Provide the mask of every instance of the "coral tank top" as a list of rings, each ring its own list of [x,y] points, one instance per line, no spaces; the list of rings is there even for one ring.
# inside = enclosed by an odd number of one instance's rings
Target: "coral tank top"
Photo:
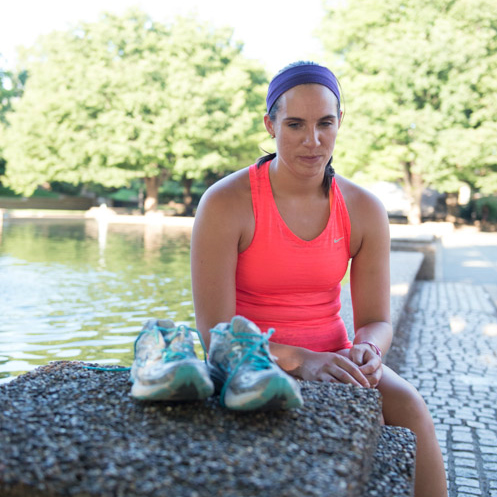
[[[248,248],[239,254],[236,275],[236,313],[254,321],[264,332],[271,328],[276,329],[269,340],[279,343],[302,347],[316,351],[335,351],[351,347],[343,320],[339,315],[341,282],[346,272],[350,255],[350,221],[344,199],[334,178],[330,193],[330,216],[324,231],[313,240],[307,241],[296,236],[285,223],[278,210],[272,192],[269,176],[269,161],[258,168],[254,165],[250,166],[249,171],[255,226],[253,239]]]

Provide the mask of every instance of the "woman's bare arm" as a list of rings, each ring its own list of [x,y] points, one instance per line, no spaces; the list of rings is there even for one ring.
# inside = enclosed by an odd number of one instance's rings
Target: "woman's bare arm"
[[[381,376],[381,363],[374,347],[360,342],[370,342],[377,346],[384,355],[390,347],[392,336],[392,330],[390,318],[390,240],[388,218],[385,210],[379,199],[357,187],[357,191],[353,192],[353,200],[349,213],[351,217],[353,248],[350,281],[354,318],[354,327],[355,331],[354,346],[350,351],[349,356],[370,379],[372,386],[376,386]]]
[[[220,322],[229,322],[236,313],[236,287],[235,283],[236,269],[239,246],[244,236],[243,226],[251,223],[247,216],[247,208],[251,208],[250,199],[247,207],[243,192],[243,173],[239,172],[217,183],[204,194],[198,208],[192,233],[191,248],[191,272],[196,324],[208,348],[210,340],[209,330]]]

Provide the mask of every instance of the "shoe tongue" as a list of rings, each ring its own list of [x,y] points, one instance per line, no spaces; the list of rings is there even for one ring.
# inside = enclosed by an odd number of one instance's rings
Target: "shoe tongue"
[[[183,343],[185,338],[185,334],[184,330],[174,330],[174,331],[170,333],[167,341],[168,341],[169,346],[180,343]]]
[[[255,331],[245,329],[237,332],[233,330],[231,344],[232,350],[239,354],[245,354],[249,349],[253,349],[253,354],[259,354],[263,353],[263,349],[267,353],[269,353],[268,345],[266,340],[264,340],[264,335],[258,329]]]
[[[165,320],[157,320],[157,324],[160,328],[167,329],[171,329],[176,327],[174,322],[172,320],[168,319],[163,319]]]
[[[242,333],[247,333],[259,335],[262,335],[260,330],[255,323],[247,319],[240,316],[235,316],[232,321],[232,326],[233,334]]]
[[[165,341],[167,346],[173,349],[178,349],[179,345],[185,343],[186,334],[184,329],[180,328],[175,328],[164,334]]]

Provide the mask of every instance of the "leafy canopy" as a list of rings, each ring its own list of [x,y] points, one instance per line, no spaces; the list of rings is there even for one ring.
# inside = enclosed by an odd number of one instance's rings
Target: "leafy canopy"
[[[6,181],[17,191],[29,195],[42,182],[95,183],[112,187],[125,186],[132,178],[145,177],[201,178],[207,171],[222,172],[237,169],[253,158],[263,135],[262,121],[266,76],[260,66],[242,56],[242,46],[233,42],[231,29],[216,29],[193,18],[179,18],[169,24],[155,22],[139,10],[133,10],[121,17],[105,13],[99,22],[79,25],[67,32],[55,32],[40,39],[36,46],[26,52],[24,59],[29,76],[24,94],[7,116],[9,124],[6,134],[4,154],[7,160]]]
[[[336,72],[345,91],[347,117],[341,129],[337,151],[337,163],[347,174],[361,178],[410,181],[415,175],[422,184],[434,186],[444,191],[455,191],[463,180],[485,192],[495,192],[497,187],[497,3],[493,0],[348,0],[340,3],[328,4],[320,35],[330,57],[330,65]]]

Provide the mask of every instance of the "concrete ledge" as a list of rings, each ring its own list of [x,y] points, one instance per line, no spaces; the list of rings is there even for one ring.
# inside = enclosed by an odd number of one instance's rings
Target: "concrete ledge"
[[[435,280],[436,248],[436,240],[434,236],[427,236],[415,238],[400,238],[391,240],[391,247],[392,251],[405,251],[419,252],[424,255],[421,266],[416,276],[416,279],[423,280]]]
[[[23,197],[0,197],[0,207],[7,210],[26,209],[48,209],[56,211],[59,210],[86,210],[95,205],[95,199],[89,198],[64,195],[60,194],[58,198],[36,197],[25,198]]]
[[[114,209],[103,206],[91,208],[85,214],[85,219],[94,219],[99,222],[105,222],[109,224],[160,224],[165,226],[182,227],[192,229],[194,221],[194,217],[182,216],[170,216],[166,215],[161,211],[150,212],[143,215],[134,215],[118,214]]]
[[[165,215],[160,211],[151,213],[144,215],[118,214],[111,208],[94,207],[84,211],[61,211],[20,209],[14,210],[6,210],[0,209],[0,219],[27,220],[47,220],[51,222],[58,220],[62,221],[73,220],[93,220],[107,224],[142,225],[154,224],[155,225],[163,225],[166,227],[178,227],[187,229],[191,231],[194,221],[194,217]]]
[[[415,463],[416,436],[411,431],[405,428],[390,426],[382,426],[381,434],[377,447],[377,451],[373,460],[373,467],[371,475],[365,487],[364,496],[385,497],[410,497],[414,495]]]
[[[301,382],[305,406],[293,411],[239,413],[220,408],[217,397],[191,404],[139,403],[129,396],[128,372],[101,372],[85,369],[82,363],[62,361],[38,368],[0,387],[0,493],[3,497],[112,496],[209,496],[237,497],[262,495],[266,497],[339,495],[344,496],[365,496],[364,487],[369,477],[380,431],[381,395],[375,390],[318,382]],[[400,495],[394,489],[390,489],[390,495]]]
[[[410,297],[416,277],[423,262],[424,255],[419,252],[399,252],[393,251],[390,255],[391,293],[391,315],[393,330],[395,331],[399,325],[404,308]],[[342,307],[340,313],[345,323],[350,339],[353,339],[354,333],[353,314],[350,290],[349,284],[343,286],[342,291]]]
[[[420,280],[431,280],[435,279],[436,249],[438,239],[444,235],[453,232],[454,228],[453,223],[445,222],[429,222],[419,225],[404,225],[390,224],[391,247],[392,251],[419,252],[425,256],[416,278]]]

